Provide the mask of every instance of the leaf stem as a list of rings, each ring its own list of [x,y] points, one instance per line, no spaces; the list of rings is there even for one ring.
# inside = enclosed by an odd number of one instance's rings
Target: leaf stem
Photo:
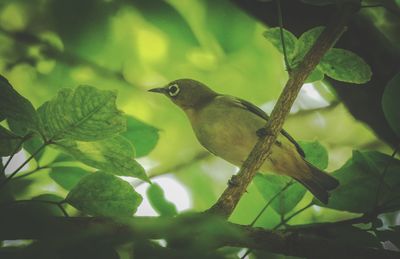
[[[290,186],[295,182],[291,181],[290,181],[278,192],[270,199],[258,214],[254,220],[253,220],[249,226],[252,227],[257,221],[274,200],[278,197]]]
[[[22,138],[20,142],[12,153],[11,155],[6,162],[3,168],[3,171],[2,172],[4,173],[6,169],[15,155],[22,146],[24,142],[28,139],[29,139],[30,136],[28,135]]]
[[[1,187],[8,183],[23,167],[27,164],[43,149],[49,144],[49,142],[45,142],[26,160],[12,173],[2,182],[0,183],[0,187]]]
[[[45,166],[38,166],[34,169],[30,171],[20,175],[14,177],[14,179],[18,179],[26,177],[44,169],[49,169],[51,164],[49,164]]]
[[[302,212],[311,207],[311,206],[315,203],[311,202],[309,204],[295,212],[293,214],[286,218],[283,218],[280,223],[273,228],[273,230],[275,230],[284,225],[288,222],[293,218]]]
[[[290,75],[291,69],[287,55],[286,47],[283,30],[283,18],[281,6],[281,1],[279,0],[277,0],[277,4],[278,20],[280,31],[280,35],[282,46],[284,56],[284,60],[286,69]]]

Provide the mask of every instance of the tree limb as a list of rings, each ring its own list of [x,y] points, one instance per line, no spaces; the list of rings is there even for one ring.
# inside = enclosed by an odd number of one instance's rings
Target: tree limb
[[[218,200],[209,210],[209,212],[219,214],[227,218],[231,215],[241,197],[252,180],[258,170],[270,154],[270,149],[275,142],[278,134],[282,128],[284,121],[304,82],[308,76],[316,67],[324,55],[332,46],[341,35],[345,29],[347,23],[351,16],[359,10],[359,6],[352,4],[343,4],[332,17],[331,21],[312,47],[298,67],[292,70],[289,76],[289,79],[274,108],[271,114],[270,119],[265,126],[266,132],[268,132],[267,136],[260,139],[251,152],[246,160],[243,164],[238,174],[234,176],[234,183],[228,186]]]
[[[177,229],[192,231],[191,235],[185,232],[184,239],[197,238],[196,231],[203,228],[202,222],[208,224],[209,217],[197,214],[190,216],[182,216],[174,218],[160,217],[137,217],[114,221],[110,219],[90,217],[37,217],[31,220],[8,220],[3,216],[0,222],[0,240],[27,239],[37,239],[46,242],[51,242],[52,248],[73,246],[78,245],[86,240],[102,242],[108,240],[114,245],[146,239],[167,239],[178,233]],[[400,253],[377,248],[358,246],[335,240],[316,231],[311,231],[307,228],[280,230],[269,230],[234,224],[220,221],[232,230],[221,233],[216,232],[217,237],[212,244],[215,249],[224,246],[245,247],[288,255],[312,258],[399,258]],[[189,223],[191,229],[184,225]]]

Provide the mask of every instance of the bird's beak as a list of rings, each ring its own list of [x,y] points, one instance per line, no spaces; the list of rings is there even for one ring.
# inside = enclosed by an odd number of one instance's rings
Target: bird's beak
[[[164,94],[168,91],[164,88],[154,88],[147,91],[151,92],[160,93]]]

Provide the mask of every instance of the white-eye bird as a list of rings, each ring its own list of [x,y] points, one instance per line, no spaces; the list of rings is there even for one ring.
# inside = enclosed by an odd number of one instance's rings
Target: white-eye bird
[[[247,101],[231,96],[219,94],[200,82],[189,79],[181,79],[170,82],[166,87],[150,89],[149,91],[163,94],[184,111],[189,119],[195,134],[200,143],[210,152],[239,167],[241,166],[258,140],[260,131],[265,125],[269,117],[264,111]],[[292,137],[286,131],[282,130],[271,150],[271,154],[260,168],[261,172],[270,172],[290,176],[302,184],[318,199],[324,203],[328,202],[329,195],[328,191],[332,190],[338,186],[339,182],[333,177],[317,168],[306,161],[304,152]]]

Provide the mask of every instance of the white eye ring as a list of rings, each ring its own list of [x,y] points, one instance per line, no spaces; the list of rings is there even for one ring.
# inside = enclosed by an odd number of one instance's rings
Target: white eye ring
[[[173,97],[179,94],[180,90],[179,86],[177,85],[179,84],[173,84],[168,87],[168,92],[171,97]]]

